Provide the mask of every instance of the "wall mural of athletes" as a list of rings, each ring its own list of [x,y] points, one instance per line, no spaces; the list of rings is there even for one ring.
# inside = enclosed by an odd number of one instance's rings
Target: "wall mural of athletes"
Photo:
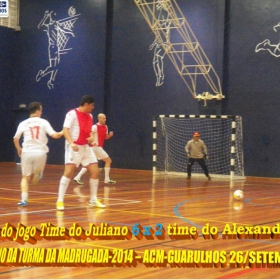
[[[73,31],[75,22],[77,21],[80,14],[76,14],[76,10],[72,5],[68,10],[69,17],[64,18],[59,20],[54,19],[56,15],[53,11],[46,10],[44,16],[38,25],[38,29],[42,29],[46,32],[48,39],[48,49],[49,65],[43,70],[39,70],[36,77],[36,81],[39,82],[44,76],[49,75],[49,80],[47,81],[47,85],[50,90],[54,88],[54,83],[59,66],[61,55],[67,54],[72,48],[67,46],[70,40],[70,38],[74,38],[75,36]]]
[[[255,52],[263,51],[267,51],[272,55],[276,57],[280,57],[280,45],[279,41],[277,44],[271,44],[270,40],[269,39],[265,39],[265,40],[257,44],[257,46],[255,48]],[[280,26],[280,23],[276,24],[278,25],[273,26],[273,30],[276,32],[277,32]]]
[[[159,12],[155,15],[159,23],[159,25],[164,35],[165,36],[156,36],[154,41],[150,46],[150,50],[154,49],[153,66],[156,77],[156,86],[161,86],[164,82],[164,58],[166,53],[163,47],[161,46],[164,45],[167,49],[170,42],[170,26],[171,24],[170,15],[168,12],[169,7],[170,3],[167,1],[168,2],[163,2],[159,0],[158,2],[157,0],[156,10]]]

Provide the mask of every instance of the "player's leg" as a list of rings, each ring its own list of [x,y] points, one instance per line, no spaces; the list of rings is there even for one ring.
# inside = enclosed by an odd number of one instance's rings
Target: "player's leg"
[[[41,178],[42,178],[47,158],[47,154],[44,152],[40,153],[36,153],[34,157],[33,172],[32,171],[33,175],[32,183],[36,185]]]
[[[58,197],[57,202],[57,210],[64,210],[64,197],[67,190],[72,177],[75,171],[76,167],[74,164],[66,164],[65,167],[63,176],[61,178],[59,185]]]
[[[97,196],[99,181],[98,177],[99,171],[99,169],[97,163],[92,163],[94,164],[91,164],[87,167],[90,174],[89,185],[90,183],[90,201],[97,201]]]
[[[158,69],[158,86],[162,85],[164,81],[164,60],[163,62],[164,56],[164,50],[160,47],[161,48],[157,51]]]
[[[207,177],[209,181],[211,178],[209,175],[208,168],[207,166],[204,158],[200,159],[197,160],[197,161],[202,168],[206,177]]]
[[[21,182],[20,186],[21,184],[21,200],[18,204],[18,206],[27,206],[28,202],[28,194],[29,184],[30,176],[22,176]]]
[[[99,181],[98,177],[99,171],[98,164],[96,163],[88,165],[88,169],[90,174],[90,182],[89,180],[90,188],[90,199],[89,204],[90,206],[94,206],[100,208],[105,208],[106,206],[99,201],[97,196],[98,190]]]
[[[195,161],[195,159],[191,158],[188,159],[187,171],[188,177],[186,178],[190,179],[191,177],[191,173],[192,167]]]
[[[49,66],[47,66],[45,70],[39,70],[38,74],[37,72],[36,80],[37,82],[41,80],[40,79],[46,75],[48,75],[50,72],[52,75],[55,70],[55,69],[57,62],[57,58],[50,58],[49,61]],[[53,54],[49,54],[50,57]],[[56,54],[55,56],[57,56]]]
[[[83,166],[87,166],[87,168],[90,174],[90,178],[89,182],[90,188],[90,198],[89,205],[101,208],[105,208],[107,206],[103,205],[100,201],[99,202],[97,196],[99,181],[99,173],[98,162],[92,148],[88,148],[86,152],[86,154],[82,162]]]
[[[271,47],[270,42],[268,39],[265,39],[265,40],[258,44],[257,45],[255,48],[255,52],[258,52],[262,50],[267,50],[267,49],[270,45]]]
[[[117,182],[115,181],[110,179],[110,170],[112,162],[112,160],[107,153],[102,147],[94,147],[93,150],[95,154],[96,158],[102,160],[105,164],[104,170],[105,174],[105,176],[104,180],[105,184],[114,184]]]
[[[280,54],[279,44],[271,44],[269,40],[267,39],[265,39],[265,40],[257,45],[255,49],[255,52],[258,52],[262,50],[266,50],[272,55],[279,58]]]
[[[54,88],[54,84],[53,83],[55,79],[56,75],[56,74],[58,70],[57,69],[53,71],[52,70],[49,81],[47,83],[47,87],[48,85],[49,89],[53,89]]]
[[[111,158],[110,157],[106,157],[101,160],[105,162],[104,173],[105,171],[105,176],[104,180],[105,184],[114,184],[117,182],[115,181],[110,179],[110,170],[112,162]]]
[[[82,180],[81,179],[82,176],[87,172],[87,168],[83,167],[73,180],[74,180],[77,184],[82,185],[84,184]]]
[[[74,152],[72,148],[68,145],[67,145],[65,149],[65,164],[64,173],[62,177],[61,178],[59,185],[58,197],[56,206],[57,210],[64,210],[64,197],[68,187],[71,179],[73,176],[77,166],[79,166],[80,163],[82,158],[83,152],[83,151],[82,147],[79,147],[79,151],[78,152]]]
[[[21,185],[21,200],[18,204],[18,206],[27,206],[28,202],[28,198],[29,182],[32,172],[32,161],[33,159],[31,155],[25,152],[26,153],[22,153],[21,160],[21,165],[22,177],[20,187]]]

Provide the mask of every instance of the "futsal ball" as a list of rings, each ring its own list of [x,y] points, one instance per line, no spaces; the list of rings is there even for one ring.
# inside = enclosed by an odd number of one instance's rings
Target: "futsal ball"
[[[244,198],[244,194],[242,190],[236,190],[233,195],[236,200],[242,200]]]

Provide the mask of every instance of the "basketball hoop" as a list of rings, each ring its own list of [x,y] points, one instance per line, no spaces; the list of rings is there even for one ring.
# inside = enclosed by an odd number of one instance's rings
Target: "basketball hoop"
[[[211,99],[222,100],[220,99],[225,98],[225,96],[221,94],[215,94],[215,95],[208,92],[204,92],[201,94],[195,95],[195,97],[193,97],[199,101],[204,100],[204,106],[207,106],[207,100],[213,100]]]

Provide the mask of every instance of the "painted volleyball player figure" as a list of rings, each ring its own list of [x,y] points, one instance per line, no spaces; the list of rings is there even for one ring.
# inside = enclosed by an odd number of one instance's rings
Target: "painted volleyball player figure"
[[[114,184],[117,182],[115,181],[110,179],[109,172],[110,174],[110,169],[112,161],[108,154],[106,152],[103,148],[105,140],[107,140],[114,136],[112,131],[108,133],[108,128],[106,124],[106,118],[105,114],[100,113],[98,116],[98,123],[97,123],[92,126],[93,138],[94,138],[93,143],[93,150],[98,160],[101,160],[105,162],[105,166],[104,168],[105,174],[105,178],[104,180],[105,184]],[[83,186],[83,182],[81,180],[82,175],[88,170],[86,168],[82,168],[80,172],[78,174],[74,179],[74,181]]]
[[[187,169],[188,177],[186,178],[190,179],[191,177],[191,172],[193,164],[196,162],[201,166],[203,170],[205,175],[208,179],[209,180],[211,180],[211,177],[209,175],[208,168],[206,164],[205,159],[208,159],[207,150],[207,148],[203,141],[200,138],[199,140],[200,136],[199,132],[194,132],[193,135],[193,139],[189,141],[185,147],[185,149],[187,153],[188,159],[188,164]]]

